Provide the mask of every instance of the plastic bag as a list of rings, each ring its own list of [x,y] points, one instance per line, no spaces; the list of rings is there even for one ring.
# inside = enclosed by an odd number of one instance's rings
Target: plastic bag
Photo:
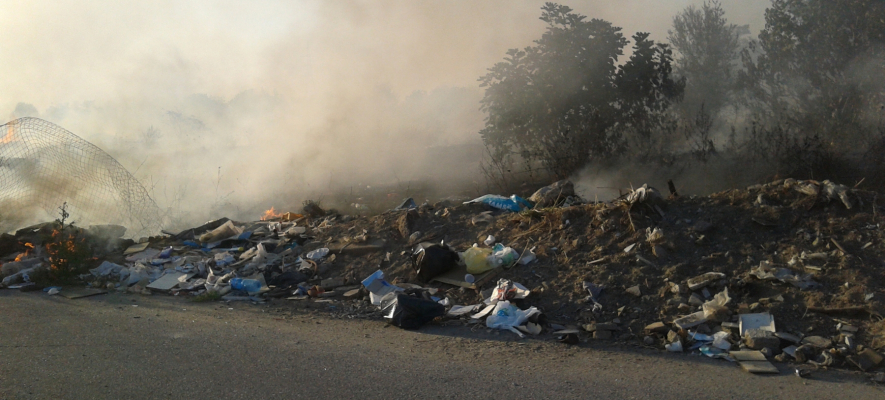
[[[518,212],[525,208],[527,209],[531,209],[532,205],[524,199],[514,194],[508,198],[509,197],[488,194],[477,198],[470,201],[464,202],[464,204],[475,203],[479,202],[490,206],[499,209],[514,212]]]
[[[493,311],[486,320],[487,327],[491,328],[509,330],[516,333],[522,337],[524,335],[514,327],[523,325],[530,317],[541,312],[537,308],[531,307],[526,310],[522,310],[512,304],[508,301],[499,301],[496,305]]]
[[[462,256],[466,265],[466,271],[471,274],[480,274],[485,272],[494,268],[495,267],[488,262],[488,258],[492,253],[492,249],[487,248],[471,247],[462,254]]]
[[[431,321],[437,317],[445,316],[445,307],[435,301],[417,297],[403,293],[388,293],[382,300],[382,309],[385,313],[385,318],[389,319],[390,324],[405,329],[416,329]]]
[[[416,270],[418,279],[423,282],[427,282],[431,279],[452,269],[458,263],[458,254],[447,246],[443,245],[424,242],[415,246],[411,259],[413,267]]]
[[[721,292],[716,294],[713,299],[704,303],[703,306],[704,318],[711,319],[716,316],[717,313],[724,313],[727,309],[726,305],[730,300],[728,293],[728,289],[727,287]]]
[[[149,273],[147,269],[144,265],[140,264],[136,264],[135,266],[129,268],[129,274],[127,284],[127,286],[131,286],[146,278],[149,278]]]
[[[310,251],[306,254],[305,258],[315,261],[317,261],[323,258],[329,254],[330,250],[331,249],[325,248],[321,248]]]

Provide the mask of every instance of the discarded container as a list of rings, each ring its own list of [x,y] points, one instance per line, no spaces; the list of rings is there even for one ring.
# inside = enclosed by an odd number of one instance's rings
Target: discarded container
[[[163,250],[156,256],[157,258],[166,259],[170,257],[172,253],[173,249],[171,245]]]
[[[683,347],[681,341],[675,341],[675,342],[668,344],[665,346],[666,350],[673,352],[683,352]]]
[[[232,221],[226,221],[224,224],[213,230],[200,236],[199,240],[203,243],[214,243],[243,233],[244,229],[243,227],[238,227],[234,226]]]
[[[264,286],[259,280],[253,279],[234,278],[230,280],[231,287],[236,290],[243,290],[250,293],[260,292]]]
[[[490,296],[486,301],[487,304],[493,304],[497,302],[526,298],[531,292],[526,287],[519,283],[503,278],[498,280],[497,284]]]
[[[362,285],[370,292],[370,300],[373,305],[379,306],[383,297],[390,293],[397,291],[403,291],[404,289],[391,284],[384,279],[384,273],[380,270],[377,271],[362,281]]]
[[[488,235],[488,237],[484,240],[484,244],[487,246],[491,246],[496,243],[496,238],[492,235]]]
[[[534,247],[525,252],[520,258],[517,262],[521,265],[526,265],[536,260],[536,255],[534,252]]]

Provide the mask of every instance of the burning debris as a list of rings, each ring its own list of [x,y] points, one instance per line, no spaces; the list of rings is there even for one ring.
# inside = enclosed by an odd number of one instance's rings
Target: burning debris
[[[35,280],[35,270],[85,264],[77,276],[93,288],[143,294],[162,293],[204,299],[298,304],[332,302],[350,317],[386,318],[397,326],[412,329],[427,323],[473,326],[478,323],[524,335],[548,335],[568,344],[591,340],[613,340],[737,361],[750,372],[773,373],[772,361],[873,371],[880,367],[885,341],[880,273],[885,253],[881,202],[876,193],[849,189],[833,183],[787,180],[705,196],[674,196],[666,200],[646,184],[609,203],[586,202],[560,189],[571,184],[559,182],[550,190],[542,208],[526,202],[519,213],[478,202],[449,201],[403,208],[392,202],[390,211],[367,217],[343,216],[307,202],[302,214],[277,212],[273,207],[253,223],[221,219],[177,234],[149,238],[139,243],[113,238],[118,250],[96,257],[79,249],[108,249],[108,244],[95,245],[94,229],[59,230],[43,225],[16,232],[20,245],[7,255],[2,270],[4,286],[17,287]],[[478,215],[485,216],[482,224],[474,223]]]

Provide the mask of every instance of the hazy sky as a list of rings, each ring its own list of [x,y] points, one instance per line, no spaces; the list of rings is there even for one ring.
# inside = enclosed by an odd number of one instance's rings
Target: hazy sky
[[[243,90],[256,89],[298,98],[323,95],[327,87],[388,85],[396,94],[448,85],[472,85],[488,66],[501,59],[506,48],[526,46],[541,34],[544,25],[538,18],[543,1],[219,1],[131,1],[5,0],[0,19],[0,45],[2,106],[24,101],[40,108],[63,102],[162,99],[196,93],[229,99]],[[655,39],[664,40],[673,15],[696,0],[564,1],[582,14],[609,20],[629,35],[638,30],[651,31]],[[750,23],[754,32],[761,28],[761,13],[768,0],[726,0],[722,3],[732,23]]]

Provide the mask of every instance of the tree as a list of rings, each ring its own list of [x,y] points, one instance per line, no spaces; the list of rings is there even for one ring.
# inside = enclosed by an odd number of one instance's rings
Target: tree
[[[617,27],[606,21],[595,19],[587,21],[585,16],[574,13],[570,7],[547,2],[542,8],[541,20],[547,23],[546,32],[530,47],[508,50],[504,61],[497,63],[479,79],[485,90],[480,109],[486,113],[485,127],[480,134],[493,157],[504,158],[516,156],[527,162],[539,162],[554,175],[564,177],[584,166],[590,160],[612,157],[624,151],[623,132],[647,131],[647,120],[661,113],[673,97],[681,94],[681,86],[670,77],[670,55],[666,45],[657,45],[644,34],[635,35],[636,52],[627,63],[618,68],[617,62],[628,42]]]
[[[735,76],[735,70],[739,57],[739,27],[728,23],[721,5],[718,0],[705,1],[701,7],[689,6],[673,18],[673,29],[668,31],[668,40],[676,53],[675,68],[676,74],[686,78],[686,86],[682,109],[691,115],[698,111],[702,105],[707,112],[714,116],[729,102],[729,97]]]
[[[881,72],[885,66],[885,2],[878,0],[772,0],[772,5],[765,13],[766,26],[759,36],[760,55],[754,60],[750,48],[742,53],[746,71],[741,77],[743,83],[750,89],[761,111],[779,120],[786,120],[808,134],[817,134],[851,147],[852,133],[862,131],[878,122],[885,85]]]

